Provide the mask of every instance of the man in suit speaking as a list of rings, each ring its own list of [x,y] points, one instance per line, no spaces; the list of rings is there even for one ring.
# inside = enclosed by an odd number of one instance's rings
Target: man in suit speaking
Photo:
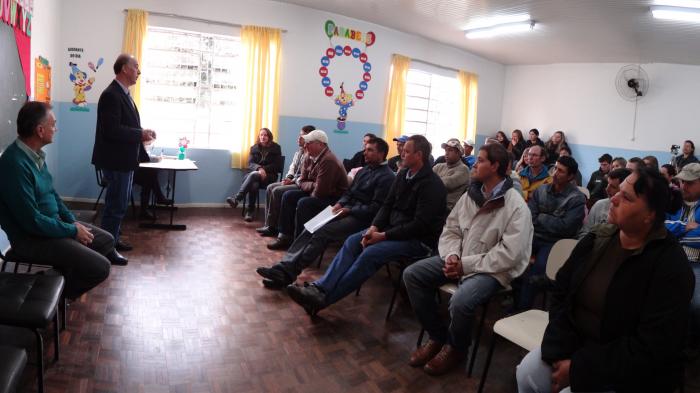
[[[103,177],[107,182],[104,210],[101,227],[114,236],[116,249],[120,251],[130,251],[132,246],[119,240],[120,225],[128,207],[128,203],[131,190],[134,170],[139,166],[139,153],[143,148],[143,142],[155,139],[155,131],[141,128],[139,113],[128,89],[135,84],[140,74],[139,65],[133,56],[126,54],[120,54],[114,64],[115,79],[102,93],[98,102],[96,132],[92,160],[92,164],[103,172]]]

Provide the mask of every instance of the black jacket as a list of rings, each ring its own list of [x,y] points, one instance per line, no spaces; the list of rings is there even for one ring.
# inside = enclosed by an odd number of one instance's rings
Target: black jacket
[[[350,209],[350,214],[354,217],[365,222],[369,225],[381,207],[395,178],[395,174],[385,162],[384,164],[372,166],[368,165],[364,167],[355,175],[354,179],[349,188],[338,201],[341,206]]]
[[[675,238],[663,228],[648,240],[642,249],[626,259],[614,274],[606,293],[606,301],[600,323],[601,329],[599,342],[582,335],[577,331],[573,317],[576,294],[586,276],[614,236],[619,236],[617,227],[611,224],[603,224],[596,227],[578,243],[569,258],[557,274],[549,318],[542,345],[542,359],[548,363],[571,358],[570,380],[572,391],[652,392],[656,393],[671,392],[677,388],[681,378],[683,360],[682,353],[688,321],[689,303],[694,289],[694,278],[685,254]]]
[[[406,176],[408,169],[404,168],[397,174],[387,197],[372,224],[380,230],[385,232],[387,240],[415,240],[420,241],[430,248],[435,250],[446,216],[446,190],[442,181],[432,170],[431,165],[424,165],[411,180],[407,180]]]
[[[146,153],[142,143],[142,130],[138,111],[132,104],[130,99],[115,79],[101,94],[98,102],[96,131],[92,159],[92,163],[96,168],[120,171],[130,171],[136,169],[139,165],[139,157]]]
[[[587,187],[590,193],[591,204],[598,200],[608,198],[607,194],[606,189],[608,183],[607,180],[607,174],[605,174],[599,169],[592,173],[589,181]]]
[[[267,182],[269,183],[277,181],[276,175],[282,171],[281,153],[281,149],[279,144],[272,142],[268,147],[264,147],[257,143],[251,146],[249,155],[248,168],[251,171],[256,171],[262,166],[267,174]]]

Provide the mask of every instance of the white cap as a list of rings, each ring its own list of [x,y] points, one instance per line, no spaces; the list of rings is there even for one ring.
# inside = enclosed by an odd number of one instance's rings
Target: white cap
[[[325,144],[328,144],[328,139],[327,135],[324,131],[317,129],[316,129],[303,136],[302,137],[306,143],[317,141],[321,142]]]
[[[464,144],[465,144],[472,147],[474,146],[474,141],[472,139],[468,139],[464,141],[463,140]]]

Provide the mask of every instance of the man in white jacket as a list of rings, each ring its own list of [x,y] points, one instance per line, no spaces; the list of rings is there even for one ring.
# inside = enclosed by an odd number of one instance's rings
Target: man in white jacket
[[[472,182],[467,192],[458,201],[448,217],[439,241],[439,255],[419,261],[406,269],[403,276],[411,303],[423,327],[430,335],[427,344],[415,350],[408,363],[413,367],[423,366],[424,371],[432,375],[444,374],[466,357],[470,343],[475,310],[495,293],[508,285],[512,279],[522,274],[529,260],[533,235],[533,228],[530,210],[521,195],[512,186],[512,180],[505,175],[508,162],[507,152],[499,143],[481,146],[472,175]],[[436,289],[448,282],[458,282],[458,289],[450,300],[449,307],[451,322],[447,327],[438,315],[438,305],[435,297]]]

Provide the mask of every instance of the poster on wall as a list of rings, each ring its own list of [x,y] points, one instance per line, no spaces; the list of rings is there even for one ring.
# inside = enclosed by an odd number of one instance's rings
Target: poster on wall
[[[95,76],[103,63],[104,59],[100,57],[96,62],[89,61],[85,62],[84,49],[79,47],[68,47],[68,52],[70,72],[68,77],[72,85],[73,97],[72,101],[73,105],[70,109],[72,111],[85,112],[89,112],[89,108],[87,104],[87,98],[88,92],[90,92],[95,81]]]
[[[35,59],[35,73],[34,77],[35,85],[34,100],[49,103],[51,100],[51,68],[47,59],[40,56]]]
[[[321,83],[325,96],[330,98],[338,107],[337,126],[336,133],[347,133],[346,124],[349,114],[349,109],[358,104],[365,96],[371,77],[371,64],[368,60],[367,49],[376,42],[376,34],[370,31],[365,33],[358,30],[336,25],[334,21],[328,19],[324,25],[324,31],[329,40],[329,45],[321,59],[321,66],[318,71],[321,78]],[[351,61],[353,68],[340,69],[333,73],[334,65],[343,59]]]
[[[14,37],[18,55],[25,81],[25,91],[27,96],[31,95],[30,81],[31,49],[32,14],[33,10],[33,0],[0,0],[0,22],[9,25],[14,31]]]

